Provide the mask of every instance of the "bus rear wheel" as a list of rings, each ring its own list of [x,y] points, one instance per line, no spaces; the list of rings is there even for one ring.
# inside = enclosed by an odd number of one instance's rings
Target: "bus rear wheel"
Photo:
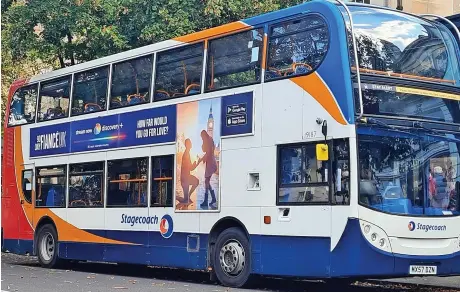
[[[222,285],[230,287],[241,287],[245,285],[249,279],[251,272],[251,252],[248,238],[242,230],[238,228],[232,227],[221,232],[217,239],[214,249],[213,261],[215,274]]]
[[[37,245],[37,254],[40,265],[47,268],[51,268],[56,266],[58,262],[58,240],[57,233],[54,227],[50,224],[46,224],[40,228],[38,234],[36,243]]]

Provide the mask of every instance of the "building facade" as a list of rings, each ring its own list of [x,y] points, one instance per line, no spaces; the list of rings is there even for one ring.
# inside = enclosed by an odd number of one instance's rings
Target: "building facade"
[[[447,16],[460,13],[460,0],[400,0],[399,2],[402,2],[403,10],[410,13],[419,14],[434,14],[443,16]],[[348,2],[356,2],[376,5],[393,8],[397,8],[398,0],[348,0]]]

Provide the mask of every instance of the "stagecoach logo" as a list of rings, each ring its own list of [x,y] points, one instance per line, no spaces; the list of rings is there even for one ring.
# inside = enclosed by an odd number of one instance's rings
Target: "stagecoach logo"
[[[171,216],[166,214],[166,215],[163,216],[160,222],[160,231],[161,235],[165,238],[169,238],[172,236],[173,232],[173,221]]]
[[[430,231],[446,231],[447,228],[446,225],[427,225],[419,223],[416,223],[412,221],[410,221],[408,225],[408,227],[409,231],[420,230],[427,232]]]
[[[94,134],[97,135],[100,133],[102,128],[100,123],[96,123],[95,127],[94,128]]]
[[[412,221],[410,221],[408,225],[408,229],[411,231],[413,231],[415,228],[415,223]]]
[[[121,224],[126,224],[132,227],[136,225],[158,225],[158,219],[159,219],[156,215],[152,216],[133,216],[125,214],[121,214]],[[171,216],[166,213],[161,219],[159,223],[159,230],[161,235],[165,238],[170,238],[173,233],[173,220]]]

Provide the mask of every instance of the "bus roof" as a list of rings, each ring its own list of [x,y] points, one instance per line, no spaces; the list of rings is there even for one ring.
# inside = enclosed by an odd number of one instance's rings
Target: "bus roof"
[[[186,35],[133,49],[88,61],[71,66],[36,75],[30,78],[29,83],[33,83],[71,74],[76,72],[80,72],[117,62],[127,60],[184,45],[185,44],[220,36],[262,25],[274,21],[285,18],[296,16],[306,12],[312,3],[324,3],[324,5],[334,5],[333,3],[323,0],[315,0],[279,10],[259,15],[246,19],[207,29]],[[356,3],[348,3],[345,5],[375,7],[373,8],[390,9],[376,6]]]

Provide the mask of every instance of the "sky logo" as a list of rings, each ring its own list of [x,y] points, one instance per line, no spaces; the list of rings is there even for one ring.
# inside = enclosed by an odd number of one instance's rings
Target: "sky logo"
[[[410,221],[408,225],[408,227],[409,231],[413,231],[414,230],[416,226],[414,222],[412,221]]]
[[[173,232],[173,221],[171,216],[167,214],[163,216],[160,222],[160,227],[159,227],[161,235],[165,238],[169,238],[172,236]]]
[[[102,129],[101,124],[97,123],[94,128],[94,134],[97,135],[101,132]]]

